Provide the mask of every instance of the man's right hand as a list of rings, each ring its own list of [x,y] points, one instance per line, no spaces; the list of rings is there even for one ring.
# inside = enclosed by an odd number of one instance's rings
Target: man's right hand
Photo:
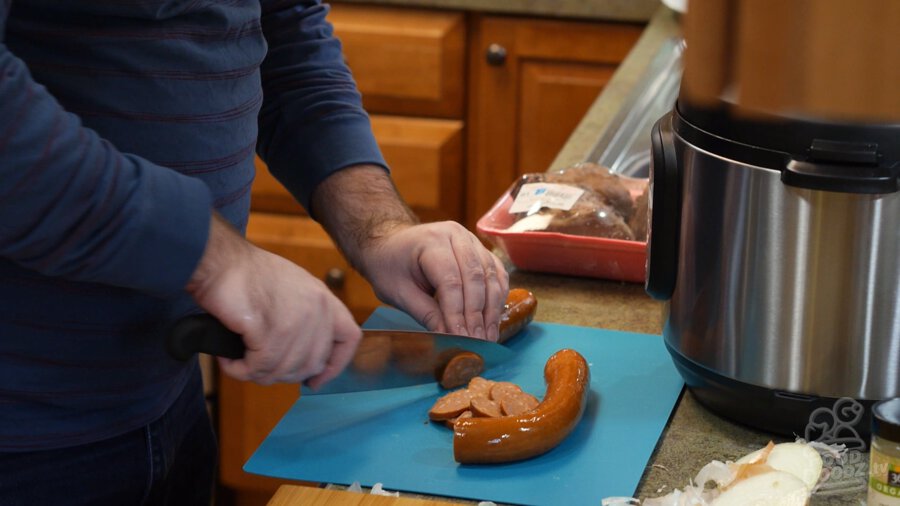
[[[298,383],[306,381],[310,387],[316,388],[338,375],[351,360],[362,334],[349,311],[322,282],[288,260],[261,249],[248,242],[222,218],[214,213],[208,242],[203,256],[186,288],[201,307],[217,318],[227,327],[243,336],[246,352],[243,359],[236,360],[219,358],[220,369],[228,375],[240,380],[248,380],[264,385],[281,382]]]

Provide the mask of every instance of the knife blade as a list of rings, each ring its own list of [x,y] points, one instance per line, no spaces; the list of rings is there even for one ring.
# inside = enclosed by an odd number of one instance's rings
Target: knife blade
[[[462,351],[471,351],[481,356],[485,363],[486,370],[504,363],[513,356],[512,350],[500,344],[465,336],[423,331],[380,329],[363,329],[363,336],[348,367],[337,377],[317,390],[304,387],[304,394],[342,393],[403,387],[436,382],[435,371],[453,355]],[[246,349],[241,336],[227,328],[216,318],[207,314],[196,314],[179,319],[168,334],[167,349],[170,355],[179,360],[188,360],[195,352],[236,359],[243,358]]]

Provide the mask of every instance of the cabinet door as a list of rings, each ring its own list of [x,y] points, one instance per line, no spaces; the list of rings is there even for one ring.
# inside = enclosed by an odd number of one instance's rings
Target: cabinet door
[[[402,197],[423,221],[461,220],[463,212],[463,121],[390,116],[373,116],[372,123],[374,132],[391,171],[392,177]]]
[[[334,4],[329,17],[334,26],[336,36],[341,40],[346,61],[355,76],[366,109],[372,112],[454,118],[462,118],[465,80],[465,16],[460,12],[418,10],[368,5]]]
[[[474,19],[470,57],[470,99],[467,124],[469,129],[467,140],[468,155],[466,224],[471,228],[521,173],[545,171],[641,34],[644,25],[615,23],[585,22],[481,16]]]
[[[218,386],[219,444],[220,448],[219,471],[219,481],[231,490],[233,497],[221,498],[218,503],[230,502],[236,505],[265,505],[278,486],[291,481],[271,478],[245,473],[242,469],[244,463],[248,460],[281,418],[299,397],[299,386],[284,384],[265,386],[234,380],[222,374],[219,379]]]
[[[461,220],[463,211],[463,122],[458,120],[453,120],[373,115],[371,121],[374,134],[389,166],[399,192],[422,220],[429,221],[450,219]],[[305,214],[302,208],[270,173],[263,162],[257,158],[257,174],[252,190],[252,210],[273,213]]]

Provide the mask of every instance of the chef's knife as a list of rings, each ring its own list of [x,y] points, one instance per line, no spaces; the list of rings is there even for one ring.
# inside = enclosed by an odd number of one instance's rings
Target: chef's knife
[[[416,385],[435,382],[435,370],[453,355],[461,351],[471,351],[483,357],[486,370],[506,362],[514,353],[503,345],[479,339],[458,335],[421,331],[378,329],[363,329],[363,337],[351,362],[342,374],[317,390],[304,390],[308,394],[339,393],[374,390]],[[169,332],[167,345],[170,355],[179,360],[187,360],[196,352],[236,359],[244,357],[245,347],[240,335],[230,330],[214,317],[207,314],[198,314],[181,318]]]

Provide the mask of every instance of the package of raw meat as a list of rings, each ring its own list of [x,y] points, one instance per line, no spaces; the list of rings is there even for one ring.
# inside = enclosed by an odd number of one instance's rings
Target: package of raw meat
[[[647,225],[648,219],[648,180],[620,176],[597,164],[581,163],[559,171],[526,174],[513,184],[494,206],[477,224],[478,231],[505,252],[516,267],[527,270],[643,282],[645,274]]]

